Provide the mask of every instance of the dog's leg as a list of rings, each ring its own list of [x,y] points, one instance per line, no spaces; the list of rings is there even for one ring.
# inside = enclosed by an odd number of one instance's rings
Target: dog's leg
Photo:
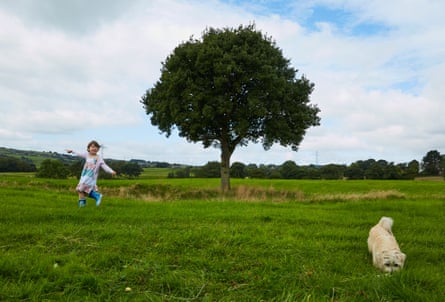
[[[372,252],[373,262],[374,266],[378,267],[378,259],[379,253],[377,251],[373,250]]]

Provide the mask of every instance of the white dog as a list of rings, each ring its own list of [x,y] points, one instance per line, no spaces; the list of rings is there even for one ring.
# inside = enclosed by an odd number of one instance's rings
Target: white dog
[[[405,254],[401,252],[396,240],[392,232],[393,219],[389,217],[382,217],[377,225],[371,228],[368,239],[368,249],[371,254],[372,252],[373,264],[375,266],[384,272],[389,273],[400,270],[403,266],[406,258]]]

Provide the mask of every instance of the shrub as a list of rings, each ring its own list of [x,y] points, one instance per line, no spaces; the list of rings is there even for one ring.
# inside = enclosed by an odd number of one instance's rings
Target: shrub
[[[41,165],[36,174],[36,177],[42,178],[46,178],[65,179],[67,178],[70,172],[68,168],[61,162],[57,160],[47,159],[41,163]]]

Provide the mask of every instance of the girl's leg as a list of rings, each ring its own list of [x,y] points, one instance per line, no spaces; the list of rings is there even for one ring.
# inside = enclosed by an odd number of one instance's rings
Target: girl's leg
[[[78,191],[79,200],[78,202],[78,206],[81,207],[85,207],[86,205],[86,197],[84,192],[82,192]]]
[[[101,204],[102,194],[101,194],[96,191],[92,190],[89,194],[88,196],[94,199],[95,199],[96,203],[96,206],[99,206]]]

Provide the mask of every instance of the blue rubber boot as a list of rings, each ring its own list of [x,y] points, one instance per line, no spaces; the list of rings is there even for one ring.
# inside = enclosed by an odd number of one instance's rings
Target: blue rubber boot
[[[78,203],[78,207],[81,208],[85,207],[86,205],[86,200],[84,199],[79,199]]]
[[[95,191],[91,191],[88,196],[94,199],[95,199],[97,208],[101,203],[101,200],[103,195]]]

